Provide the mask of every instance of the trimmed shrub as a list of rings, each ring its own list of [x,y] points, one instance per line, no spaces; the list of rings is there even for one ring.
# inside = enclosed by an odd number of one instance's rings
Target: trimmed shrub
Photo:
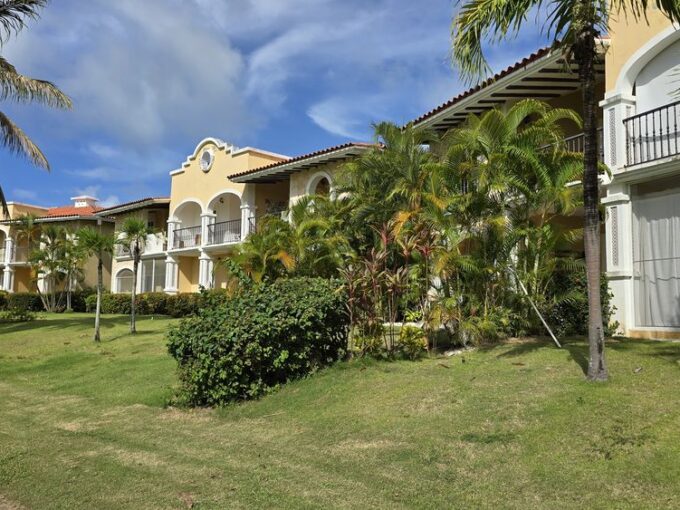
[[[38,294],[34,293],[23,292],[21,293],[12,293],[7,295],[7,310],[18,309],[34,312],[39,312],[44,310],[43,304]]]
[[[36,313],[32,311],[25,309],[15,308],[11,308],[6,310],[0,311],[0,323],[5,323],[28,322],[34,320],[36,317]]]
[[[197,313],[203,300],[202,294],[192,293],[182,293],[171,296],[168,296],[166,303],[166,314],[176,318],[189,316]]]
[[[272,284],[262,284],[231,298],[218,293],[204,294],[204,304],[195,316],[187,318],[171,329],[168,335],[168,348],[171,355],[177,360],[181,385],[179,403],[199,406],[224,404],[235,401],[256,398],[289,381],[303,377],[344,357],[349,326],[344,295],[338,292],[335,282],[317,278],[280,279]]]
[[[7,309],[8,303],[8,293],[4,291],[0,291],[0,311],[5,310]]]

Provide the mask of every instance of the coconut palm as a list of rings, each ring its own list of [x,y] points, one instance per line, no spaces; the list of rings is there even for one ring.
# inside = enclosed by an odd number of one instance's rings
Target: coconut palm
[[[130,331],[132,334],[136,333],[136,292],[138,276],[138,270],[147,237],[153,233],[153,230],[148,227],[147,222],[140,218],[136,217],[130,217],[125,219],[120,229],[117,233],[117,244],[124,247],[130,253],[133,263],[133,277],[131,297]]]
[[[68,241],[65,230],[61,227],[54,224],[45,224],[41,230],[39,247],[31,252],[28,260],[35,273],[36,283],[43,282],[35,286],[46,311],[53,312],[57,310],[61,304],[64,292],[57,292],[64,280],[64,259],[65,247]]]
[[[453,60],[468,78],[480,78],[490,72],[482,47],[484,41],[498,42],[519,32],[529,13],[536,8],[547,15],[545,26],[555,47],[563,50],[567,61],[573,60],[577,66],[583,96],[584,162],[583,188],[584,202],[584,232],[589,304],[589,345],[590,355],[587,376],[590,381],[605,381],[608,377],[604,353],[604,340],[600,290],[600,250],[599,189],[597,153],[597,102],[595,78],[595,66],[598,60],[597,43],[599,36],[607,33],[611,15],[627,15],[637,19],[644,18],[652,2],[645,0],[613,0],[609,2],[588,0],[462,0],[462,6],[452,22]],[[680,22],[680,3],[676,0],[654,0],[656,7],[673,22]]]
[[[103,289],[103,273],[104,259],[112,255],[115,244],[115,239],[113,235],[107,235],[100,231],[90,227],[78,229],[76,237],[78,244],[87,256],[93,256],[97,258],[97,296],[96,305],[94,341],[100,343],[100,329],[101,305]]]
[[[52,107],[67,109],[72,106],[71,100],[53,84],[47,81],[35,79],[20,74],[12,64],[0,56],[0,100],[23,103],[36,102]],[[37,18],[39,9],[47,5],[47,0],[6,0],[0,3],[0,46],[11,35],[18,32],[24,27],[27,20]],[[4,113],[0,111],[0,142],[12,153],[26,157],[35,165],[49,170],[50,166],[44,154],[34,142]],[[0,186],[0,203],[5,217],[10,216],[4,194]]]

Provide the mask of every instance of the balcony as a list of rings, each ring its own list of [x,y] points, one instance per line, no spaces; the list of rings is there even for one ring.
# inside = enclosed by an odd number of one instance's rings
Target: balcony
[[[627,167],[651,162],[680,154],[680,133],[678,129],[680,122],[680,100],[673,103],[624,119],[624,124],[626,140]]]
[[[29,258],[29,248],[25,246],[23,247],[16,247],[15,245],[11,259],[11,263],[27,263]]]
[[[208,233],[207,245],[214,245],[239,242],[241,241],[242,227],[240,219],[221,222],[208,225]]]
[[[583,153],[585,149],[585,134],[583,133],[564,138],[565,149],[570,152]],[[597,129],[598,145],[598,161],[603,162],[604,160],[604,139],[602,127]]]
[[[173,249],[178,249],[200,247],[202,243],[201,226],[197,226],[187,227],[174,230],[173,235]]]
[[[166,251],[167,247],[167,243],[165,239],[165,236],[162,232],[157,234],[152,234],[148,235],[141,251],[143,255],[162,253]],[[128,247],[121,245],[116,245],[114,255],[118,258],[130,257],[131,255]]]

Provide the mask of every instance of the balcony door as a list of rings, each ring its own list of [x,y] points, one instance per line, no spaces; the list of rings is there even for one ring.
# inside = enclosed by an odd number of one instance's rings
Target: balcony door
[[[640,196],[633,201],[634,213],[634,225],[633,232],[634,244],[633,253],[634,263],[636,327],[680,327],[680,187],[668,192]]]

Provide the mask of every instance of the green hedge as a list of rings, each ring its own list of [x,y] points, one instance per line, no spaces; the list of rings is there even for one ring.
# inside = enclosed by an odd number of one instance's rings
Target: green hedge
[[[37,312],[44,311],[44,307],[39,295],[33,292],[8,293],[4,292],[0,292],[0,311],[17,309],[32,312]],[[76,312],[86,312],[86,299],[96,291],[90,288],[72,292],[72,309]],[[62,307],[65,308],[66,304],[66,296],[63,296]]]
[[[348,321],[345,297],[337,291],[338,285],[327,280],[315,278],[280,279],[272,284],[263,284],[228,299],[208,295],[197,315],[183,320],[169,331],[168,350],[178,363],[181,385],[179,397],[180,403],[191,405],[218,405],[240,400],[255,398],[284,383],[302,377],[343,357],[347,345]]]
[[[201,294],[189,293],[170,295],[163,293],[145,293],[136,295],[136,312],[140,315],[168,315],[174,317],[186,317],[196,313],[205,299]],[[129,314],[131,310],[131,294],[114,294],[106,292],[102,296],[102,314]],[[86,303],[86,311],[94,312],[96,308],[96,294],[87,297]],[[211,291],[211,294],[221,294],[221,291]]]

